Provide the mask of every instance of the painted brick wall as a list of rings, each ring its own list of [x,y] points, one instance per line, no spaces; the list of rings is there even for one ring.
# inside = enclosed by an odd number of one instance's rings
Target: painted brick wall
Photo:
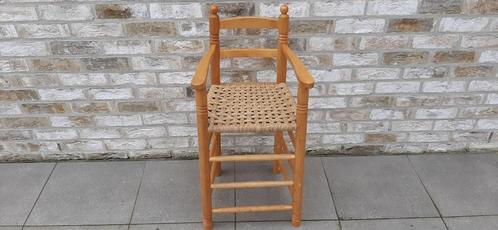
[[[0,0],[0,160],[81,159],[164,157],[195,156],[196,136],[193,95],[189,83],[196,63],[207,46],[207,14],[208,2],[139,0],[135,1],[47,0]],[[303,0],[289,2],[292,23],[290,43],[302,56],[318,83],[312,91],[308,146],[312,153],[333,154],[423,153],[428,152],[487,151],[498,149],[498,91],[498,0],[342,0],[322,1]],[[242,59],[224,60],[224,81],[274,80],[273,60]],[[223,47],[276,46],[276,37],[273,31],[240,30],[223,32],[222,43]],[[222,16],[253,15],[278,16],[278,1],[224,1],[219,4]],[[223,141],[226,151],[266,151],[271,149],[272,137],[225,135]],[[295,86],[295,79],[290,74],[291,85]],[[237,34],[242,40],[234,39]]]

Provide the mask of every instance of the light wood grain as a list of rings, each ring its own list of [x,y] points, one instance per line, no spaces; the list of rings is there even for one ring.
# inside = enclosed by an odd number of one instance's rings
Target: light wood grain
[[[295,159],[294,155],[286,154],[251,154],[249,155],[228,155],[211,157],[209,160],[212,162],[227,162],[231,161],[235,162],[250,161],[267,161],[280,160],[284,160]]]
[[[221,49],[221,58],[243,57],[256,57],[275,58],[277,55],[277,50],[275,49],[257,49],[253,48],[255,49]]]
[[[243,188],[258,188],[273,187],[277,187],[288,186],[293,184],[293,181],[289,180],[286,180],[282,181],[255,181],[241,182],[221,183],[211,184],[211,188],[214,189],[229,189],[234,188],[238,189]]]
[[[276,19],[268,17],[252,16],[244,16],[242,17],[238,17],[228,18],[220,20],[220,28],[223,29],[230,29],[251,28],[255,28],[253,29],[262,28],[278,28]]]
[[[250,212],[259,212],[280,211],[284,211],[291,210],[293,206],[289,205],[265,205],[263,206],[241,206],[233,207],[217,208],[213,209],[214,214],[215,213],[231,213]]]

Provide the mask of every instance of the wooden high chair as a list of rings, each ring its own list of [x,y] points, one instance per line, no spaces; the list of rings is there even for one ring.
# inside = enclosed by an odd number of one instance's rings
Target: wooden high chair
[[[202,206],[204,229],[212,229],[212,213],[221,213],[281,211],[292,210],[292,225],[299,226],[301,221],[302,191],[307,123],[307,117],[309,90],[314,84],[313,78],[298,57],[288,46],[289,17],[287,13],[289,8],[284,4],[279,8],[281,13],[278,19],[263,17],[239,17],[219,19],[217,6],[213,4],[210,8],[209,24],[210,40],[209,51],[201,59],[192,80],[192,86],[195,90],[199,153],[201,202]],[[220,84],[220,58],[231,58],[233,57],[253,57],[276,58],[277,66],[276,83],[242,83]],[[236,189],[270,187],[280,187],[288,187],[292,197],[292,204],[228,207],[212,208],[211,189]],[[278,45],[276,49],[220,49],[219,36],[219,29],[238,29],[241,28],[271,28],[279,30]],[[282,173],[284,181],[255,181],[228,183],[214,183],[216,176],[221,175],[220,167],[222,162],[239,162],[242,161],[273,161],[273,173]],[[274,154],[228,155],[221,155],[221,132],[234,132],[238,133],[249,132],[274,132]],[[287,61],[293,66],[298,83],[297,100],[296,104],[286,84]],[[284,139],[284,132],[288,133],[295,150],[294,154],[289,153],[286,141]],[[209,67],[211,74],[211,88],[206,90],[206,81]],[[284,161],[288,162],[291,174],[283,167]]]

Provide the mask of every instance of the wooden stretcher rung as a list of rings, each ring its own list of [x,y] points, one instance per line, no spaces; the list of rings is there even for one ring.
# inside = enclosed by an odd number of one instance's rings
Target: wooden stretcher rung
[[[214,189],[221,189],[240,188],[256,188],[271,187],[275,187],[288,186],[293,185],[293,181],[287,180],[283,181],[257,181],[239,182],[225,183],[221,183],[211,184],[211,188]]]
[[[266,205],[262,206],[240,206],[232,207],[216,208],[212,209],[213,213],[230,213],[249,212],[260,212],[279,211],[283,211],[292,210],[292,206],[290,205]]]
[[[212,162],[217,162],[236,161],[262,161],[283,160],[287,160],[294,159],[296,155],[290,154],[252,154],[250,155],[230,155],[214,156],[209,159]]]

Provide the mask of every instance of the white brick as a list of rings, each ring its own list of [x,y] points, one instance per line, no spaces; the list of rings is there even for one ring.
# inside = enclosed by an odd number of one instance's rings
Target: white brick
[[[31,21],[36,20],[38,19],[35,8],[30,6],[21,6],[3,5],[5,6],[0,6],[0,21]]]
[[[360,49],[365,50],[374,50],[393,49],[397,49],[408,48],[409,46],[409,37],[405,35],[384,35],[382,36],[366,36],[362,37],[360,44]]]
[[[190,84],[193,76],[194,74],[194,72],[169,72],[167,73],[160,73],[159,76],[159,83],[162,84]]]
[[[179,137],[168,137],[170,138],[166,138],[152,139],[148,140],[149,143],[152,148],[176,148],[189,147],[189,138]]]
[[[471,81],[469,85],[469,91],[498,91],[498,81],[496,80],[474,80],[476,81]]]
[[[137,98],[144,99],[154,99],[173,98],[181,98],[185,97],[185,88],[183,87],[149,87],[147,88],[139,88],[137,94]]]
[[[13,38],[18,37],[18,35],[14,26],[15,25],[11,25],[7,24],[5,25],[0,25],[0,38]]]
[[[453,143],[449,142],[451,143],[430,143],[427,148],[428,152],[439,152],[444,153],[462,151],[460,152],[466,151],[466,143]]]
[[[95,117],[96,123],[99,126],[132,126],[141,125],[142,123],[139,115],[104,115]]]
[[[418,109],[415,114],[415,118],[418,119],[442,119],[455,118],[457,114],[457,108],[432,108],[430,109]]]
[[[150,3],[150,10],[151,18],[156,19],[168,19],[175,18],[173,19],[192,18],[202,18],[202,8],[200,3],[173,4],[155,3]]]
[[[113,140],[105,140],[104,143],[107,148],[111,150],[137,150],[144,149],[147,147],[147,143],[145,140],[139,139],[127,139],[129,140],[123,139],[117,139]]]
[[[422,131],[431,130],[432,125],[432,121],[408,121],[404,120],[406,121],[393,121],[392,124],[392,131]]]
[[[195,54],[202,53],[204,50],[204,44],[202,40],[200,39],[181,40],[177,39],[165,39],[163,40],[157,40],[154,42],[155,52],[169,54],[177,53],[180,54],[185,54],[190,53]]]
[[[312,37],[310,38],[309,39],[309,50],[314,51],[330,51],[334,50],[335,43],[335,39],[330,37]]]
[[[79,130],[80,136],[82,138],[96,139],[115,138],[119,138],[122,136],[117,128],[84,128]]]
[[[94,151],[103,150],[105,149],[103,144],[101,141],[93,140],[77,140],[79,141],[68,142],[64,142],[61,146],[63,150],[68,150],[87,151]]]
[[[489,21],[489,19],[484,17],[476,18],[456,18],[451,17],[447,18],[442,18],[440,22],[439,29],[439,31],[450,32],[476,32],[484,30],[487,25]]]
[[[370,119],[375,120],[389,120],[400,119],[404,119],[404,114],[402,111],[390,109],[373,109],[370,114]]]
[[[186,126],[169,126],[168,128],[168,132],[170,136],[196,136],[197,134],[197,129],[196,127]]]
[[[369,94],[373,93],[373,89],[374,87],[373,83],[338,83],[336,84],[332,84],[329,89],[329,94],[334,95],[362,95]]]
[[[498,63],[498,50],[487,50],[483,52],[482,52],[479,59],[479,63]]]
[[[378,54],[376,53],[334,53],[333,56],[333,61],[336,66],[345,66],[352,65],[356,66],[361,65],[374,65],[378,64]]]
[[[41,100],[51,101],[52,100],[64,100],[62,101],[69,100],[81,100],[86,99],[82,89],[39,89],[38,91]]]
[[[15,59],[9,58],[11,59],[0,59],[0,72],[17,72],[26,71],[28,70],[28,66],[25,60],[21,59]]]
[[[339,123],[334,123],[331,122],[327,123],[308,123],[308,133],[340,133],[341,131],[341,124]]]
[[[126,138],[145,138],[158,137],[162,137],[167,135],[166,129],[163,127],[140,127],[136,128],[123,128],[122,130]]]
[[[293,17],[305,17],[309,15],[310,8],[309,3],[305,2],[290,2],[286,5],[288,5],[289,9],[288,15],[292,18]],[[276,17],[280,15],[280,4],[276,3],[259,3],[259,13],[261,16]]]
[[[476,48],[493,47],[497,47],[498,45],[498,35],[463,35],[461,43],[461,46],[465,48]]]
[[[380,82],[376,84],[376,87],[375,92],[378,93],[411,93],[418,92],[420,84],[420,82]]]
[[[109,41],[103,42],[103,46],[104,54],[147,54],[151,53],[151,45],[149,41],[133,40],[120,40],[116,41]]]
[[[309,101],[309,105],[308,105],[310,109],[318,109],[337,108],[342,108],[346,107],[346,99],[341,97],[334,97],[330,98],[310,98]]]
[[[382,32],[384,28],[385,23],[385,19],[355,19],[350,18],[346,19],[341,19],[336,21],[336,25],[335,32],[338,33],[375,33]]]
[[[5,115],[21,114],[22,112],[18,105],[15,104],[2,102],[0,105],[0,114]]]
[[[448,133],[425,132],[424,132],[420,133],[410,133],[409,135],[409,139],[407,139],[411,142],[440,142],[449,141],[449,137]]]
[[[75,4],[73,5],[40,5],[39,10],[41,19],[46,20],[56,20],[73,21],[86,20],[90,20],[94,18],[92,11],[92,7],[89,5]]]
[[[477,125],[477,129],[498,129],[498,119],[494,118],[490,119],[482,119],[478,120]]]
[[[435,130],[465,130],[472,129],[474,125],[474,120],[437,120],[439,121],[435,121],[434,131]]]
[[[366,0],[334,0],[336,1],[318,2],[313,3],[313,15],[318,16],[344,16],[363,15],[365,7]]]
[[[444,92],[465,92],[465,88],[466,82],[464,81],[431,81],[427,82],[424,82],[422,91],[425,92],[443,93]]]
[[[147,114],[143,115],[143,119],[144,123],[148,125],[165,124],[178,124],[187,123],[187,118],[185,114],[181,113],[160,113],[156,114]]]
[[[35,130],[34,133],[36,139],[43,140],[58,140],[75,139],[79,136],[78,135],[76,131],[72,129],[58,129],[56,130]]]
[[[187,112],[194,111],[195,109],[195,101],[191,100],[188,100],[183,99],[179,100],[173,100],[165,102],[165,109],[168,111],[180,112],[178,111]]]
[[[486,102],[486,104],[498,104],[498,94],[494,93],[495,94],[488,94]]]
[[[97,73],[93,74],[81,74],[65,73],[63,74],[59,74],[58,76],[59,80],[63,85],[68,86],[87,86],[104,85],[107,83],[107,79],[105,75],[106,74]]]
[[[315,81],[320,82],[329,82],[346,81],[351,80],[352,70],[350,69],[334,69],[332,70],[310,70],[310,74],[314,77]],[[288,80],[291,80],[289,74]]]
[[[323,143],[326,144],[353,144],[360,143],[364,142],[364,136],[361,134],[339,134],[335,135],[324,135],[323,138]]]
[[[165,57],[132,57],[131,60],[132,65],[134,70],[175,70],[181,68],[181,64],[180,57],[176,56],[172,56],[168,57],[164,56]]]
[[[422,144],[408,144],[404,143],[402,144],[396,144],[386,145],[385,147],[385,151],[386,153],[395,154],[419,154],[424,152],[426,148],[426,145]]]
[[[442,67],[415,67],[413,68],[406,68],[405,70],[402,78],[407,79],[418,79],[435,78],[444,77],[446,72],[446,68]]]
[[[452,48],[457,46],[459,38],[459,35],[451,34],[440,34],[438,35],[418,35],[413,37],[413,41],[412,44],[413,48],[433,49],[440,48]]]
[[[204,22],[182,21],[178,22],[179,32],[181,36],[189,37],[208,36],[209,34],[209,28],[207,23],[205,22]]]
[[[91,117],[89,116],[52,116],[54,117],[49,117],[50,122],[53,128],[54,127],[73,127],[88,126],[88,125],[93,123]]]
[[[48,54],[48,52],[45,43],[40,41],[32,42],[22,42],[17,41],[13,42],[1,42],[0,45],[0,55],[3,56],[43,56]]]
[[[399,78],[398,76],[400,72],[400,69],[392,68],[362,68],[356,70],[356,79],[359,80],[378,80],[395,79]]]
[[[372,0],[368,2],[367,15],[405,15],[416,14],[418,5],[418,0]]]
[[[55,38],[66,37],[70,36],[70,30],[68,25],[64,24],[44,24],[46,25],[40,24],[17,24],[17,30],[20,37],[27,38]]]
[[[110,73],[109,75],[110,81],[112,85],[153,85],[155,82],[155,74],[153,73]]]
[[[133,97],[131,89],[126,88],[116,89],[109,89],[111,88],[102,89],[98,88],[100,89],[92,89],[88,90],[88,92],[89,98],[94,99],[100,100],[105,99],[103,100],[110,99],[129,99],[133,98]]]
[[[388,131],[389,126],[389,122],[352,122],[347,124],[347,131],[350,132],[384,132]]]
[[[92,24],[84,23],[76,23],[71,25],[71,29],[74,36],[81,37],[109,37],[122,36],[123,34],[123,29],[121,24],[119,23],[96,23]]]

